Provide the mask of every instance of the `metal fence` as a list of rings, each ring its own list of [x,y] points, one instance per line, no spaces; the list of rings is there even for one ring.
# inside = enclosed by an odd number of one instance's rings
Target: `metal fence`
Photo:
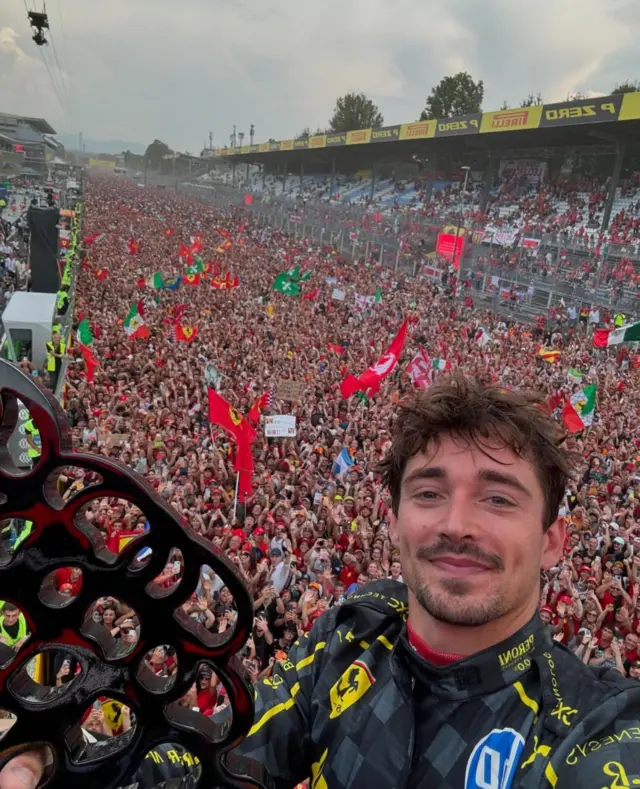
[[[634,288],[628,283],[612,285],[606,275],[607,267],[626,257],[640,270],[640,255],[634,245],[607,245],[598,257],[595,247],[586,239],[566,233],[528,233],[526,237],[540,240],[537,256],[522,247],[511,249],[475,241],[468,244],[459,275],[460,280],[471,283],[470,292],[475,301],[501,314],[528,321],[547,314],[550,307],[562,304],[579,314],[581,308],[595,306],[625,313],[630,317],[640,315],[640,305]],[[406,274],[442,281],[448,271],[448,264],[425,252],[434,245],[438,233],[448,225],[461,226],[469,239],[487,224],[467,216],[463,206],[436,217],[409,213],[378,214],[375,208],[284,196],[252,195],[248,206],[245,193],[231,186],[182,184],[180,188],[201,199],[221,207],[249,212],[260,225],[272,227],[320,244],[331,244],[344,256],[390,267]]]

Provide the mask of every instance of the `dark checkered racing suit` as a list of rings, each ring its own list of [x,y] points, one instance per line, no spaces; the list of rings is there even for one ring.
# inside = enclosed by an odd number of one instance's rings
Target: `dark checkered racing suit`
[[[321,617],[269,679],[258,686],[254,727],[238,752],[265,765],[276,789],[288,789],[310,776],[312,789],[584,789],[629,789],[640,784],[640,685],[612,670],[591,670],[552,639],[538,617],[504,643],[444,668],[433,668],[412,650],[406,639],[407,594],[405,585],[387,581],[370,585]]]

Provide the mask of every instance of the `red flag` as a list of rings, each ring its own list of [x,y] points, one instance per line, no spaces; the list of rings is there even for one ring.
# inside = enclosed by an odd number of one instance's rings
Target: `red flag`
[[[347,399],[357,391],[364,391],[372,395],[376,394],[379,390],[381,381],[392,372],[397,363],[402,352],[408,329],[408,321],[405,320],[386,352],[375,364],[367,369],[359,376],[348,375],[341,384],[341,392],[343,399]]]
[[[168,227],[170,228],[165,229],[164,234],[165,237],[169,238],[173,236],[175,231],[173,227]]]
[[[256,399],[247,415],[248,419],[255,424],[257,424],[261,413],[263,409],[268,406],[270,397],[269,391],[265,393]]]
[[[109,271],[105,268],[100,268],[95,271],[95,276],[98,281],[104,281],[107,279]]]
[[[253,457],[251,451],[251,444],[256,437],[256,433],[247,420],[240,414],[225,400],[213,390],[209,388],[208,392],[209,414],[209,421],[222,427],[234,438],[237,448],[235,460],[235,468],[239,475],[238,494],[239,501],[243,501],[252,493],[251,480],[253,472]]]
[[[304,294],[302,297],[303,300],[315,300],[317,297],[319,293],[319,288],[314,289],[314,290]]]
[[[180,341],[190,343],[197,337],[198,332],[197,327],[188,326],[186,325],[176,324],[174,327],[174,336],[176,341]]]
[[[95,370],[98,365],[98,363],[94,356],[90,347],[80,344],[78,345],[79,349],[84,359],[86,370],[86,379],[88,383],[94,383]]]
[[[184,264],[190,265],[193,261],[191,251],[191,249],[186,247],[184,243],[181,243],[179,250],[179,257],[186,263]]]
[[[346,347],[340,345],[328,343],[327,346],[328,349],[340,355],[344,354],[346,351]]]
[[[128,243],[129,254],[132,256],[136,255],[140,249],[140,243],[136,241],[134,237],[131,236]]]
[[[200,285],[200,274],[187,274],[182,277],[183,284],[192,285]]]

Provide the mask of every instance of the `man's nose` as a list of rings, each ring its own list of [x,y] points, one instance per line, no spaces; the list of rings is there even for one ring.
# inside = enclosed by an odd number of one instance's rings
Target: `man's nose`
[[[454,542],[475,539],[479,531],[475,516],[474,508],[470,497],[464,489],[459,489],[452,492],[449,497],[448,502],[441,526],[441,533]]]

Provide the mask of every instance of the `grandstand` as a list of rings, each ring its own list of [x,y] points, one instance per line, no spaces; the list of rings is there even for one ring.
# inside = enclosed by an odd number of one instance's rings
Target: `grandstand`
[[[23,175],[29,177],[46,177],[48,164],[60,149],[60,145],[53,137],[55,131],[45,119],[0,113],[0,173],[5,176]]]
[[[372,206],[384,212],[398,209],[441,213],[452,201],[459,202],[460,164],[474,173],[472,193],[464,198],[467,212],[487,212],[491,219],[508,223],[521,213],[523,199],[537,192],[537,184],[558,179],[560,172],[549,173],[552,164],[570,157],[601,157],[602,184],[608,180],[606,193],[595,209],[587,213],[573,210],[589,203],[590,188],[581,191],[567,190],[551,193],[538,211],[527,211],[536,220],[570,219],[573,229],[586,232],[608,227],[611,219],[631,206],[633,197],[621,179],[624,162],[637,152],[640,127],[640,92],[486,113],[458,118],[399,124],[378,129],[367,129],[217,150],[214,156],[227,162],[223,182],[255,191],[294,197],[329,199]],[[416,176],[397,179],[383,173],[396,163],[413,163]]]

